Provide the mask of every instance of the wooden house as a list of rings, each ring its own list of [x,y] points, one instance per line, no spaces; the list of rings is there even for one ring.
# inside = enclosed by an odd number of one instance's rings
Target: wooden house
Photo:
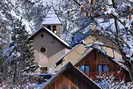
[[[49,67],[57,61],[64,55],[69,52],[69,51],[71,47],[68,45],[70,44],[68,44],[60,38],[54,33],[50,30],[43,26],[39,29],[39,30],[34,33],[29,39],[29,40],[33,40],[33,46],[34,50],[35,62],[37,62],[42,68],[42,70],[47,71]]]
[[[69,62],[68,64],[63,67],[56,75],[51,78],[51,80],[50,80],[46,83],[44,85],[43,89],[100,89],[100,87],[98,87],[96,83],[91,80],[83,73],[78,69],[70,64]]]
[[[96,38],[94,37],[87,37],[85,40],[85,44],[86,42],[89,46],[81,44],[80,44],[76,46],[66,55],[61,59],[62,62],[60,64],[56,65],[56,69],[57,71],[61,69],[59,68],[63,68],[61,67],[69,62],[70,62],[75,66],[84,72],[85,74],[93,79],[97,79],[97,77],[96,76],[104,74],[109,75],[107,76],[113,75],[117,78],[119,79],[117,80],[128,79],[129,81],[129,74],[128,69],[125,65],[121,55],[117,49],[113,49],[114,45],[113,47],[114,44],[110,43],[110,41],[103,40],[99,41],[94,39]],[[95,47],[97,46],[92,47],[91,44],[102,44],[99,42],[103,42],[105,41],[105,46],[101,46]],[[95,40],[95,42],[93,41]]]
[[[83,57],[77,64],[74,65],[77,67],[81,70],[87,75],[93,79],[94,79],[98,78],[96,77],[100,75],[102,76],[103,74],[107,76],[109,76],[114,75],[116,79],[120,80],[124,80],[122,79],[127,80],[125,79],[129,78],[129,76],[128,72],[125,67],[124,65],[124,67],[118,64],[117,61],[122,61],[118,59],[113,59],[109,56],[100,51],[101,50],[95,49],[90,49],[90,52],[89,52],[84,56]]]
[[[46,16],[43,20],[42,25],[43,25],[53,32],[57,35],[60,36],[61,35],[63,31],[62,24],[60,21],[60,20],[55,12],[54,8],[51,7]]]

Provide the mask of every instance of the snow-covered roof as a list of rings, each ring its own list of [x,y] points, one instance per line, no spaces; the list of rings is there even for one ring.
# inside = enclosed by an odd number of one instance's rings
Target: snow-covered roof
[[[127,71],[128,71],[128,69],[124,64],[124,60],[122,60],[120,56],[112,57],[111,53],[109,52],[112,52],[112,49],[102,49],[104,48],[99,49],[100,45],[99,47],[91,47],[91,43],[90,46],[90,47],[80,44],[76,46],[63,58],[63,64],[62,62],[60,66],[59,64],[56,68],[56,70],[61,70],[59,69],[63,67],[62,66],[68,63],[69,62],[70,62],[74,65],[75,65],[80,62],[83,58],[94,50],[96,50],[108,57],[109,57],[109,61],[110,60],[115,63],[116,63],[121,67]],[[120,53],[116,53],[118,52],[114,50],[117,55]]]
[[[42,24],[45,24],[43,25],[48,24],[61,24],[61,23],[53,8],[51,8],[44,19],[43,20]]]
[[[48,32],[48,33],[54,37],[58,40],[60,41],[58,42],[60,42],[66,46],[66,47],[71,48],[71,46],[69,44],[59,37],[57,35],[47,28],[43,26],[42,28],[41,26],[41,29],[32,34],[30,38],[28,39],[30,40],[43,30]],[[43,28],[45,29],[42,29]]]

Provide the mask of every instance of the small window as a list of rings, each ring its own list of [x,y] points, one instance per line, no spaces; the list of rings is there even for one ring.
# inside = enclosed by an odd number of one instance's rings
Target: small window
[[[46,52],[46,48],[42,48],[41,47],[40,52],[45,53]]]
[[[102,64],[98,65],[98,70],[97,68],[98,72],[108,72],[109,70],[109,66],[106,64]]]
[[[55,24],[53,27],[53,32],[56,33],[56,29],[57,31]]]
[[[45,35],[41,34],[41,38],[45,37],[43,36]]]
[[[90,72],[90,66],[88,65],[82,65],[82,67],[81,65],[79,69],[84,72]]]
[[[48,69],[47,67],[40,67],[41,73],[47,73]]]

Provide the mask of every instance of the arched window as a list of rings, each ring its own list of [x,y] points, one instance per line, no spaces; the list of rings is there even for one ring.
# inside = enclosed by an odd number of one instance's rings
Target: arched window
[[[45,53],[46,52],[46,48],[43,48],[43,46],[40,50],[40,52]]]
[[[99,64],[97,68],[98,72],[108,72],[109,70],[109,66],[106,64]]]
[[[88,65],[83,65],[79,67],[80,70],[84,72],[90,72],[90,66]]]

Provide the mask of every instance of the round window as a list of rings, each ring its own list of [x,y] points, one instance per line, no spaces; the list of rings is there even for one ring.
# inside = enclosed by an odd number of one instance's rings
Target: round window
[[[46,52],[46,48],[41,48],[40,51],[41,52],[43,53]]]
[[[41,35],[42,39],[44,36],[42,33]]]

